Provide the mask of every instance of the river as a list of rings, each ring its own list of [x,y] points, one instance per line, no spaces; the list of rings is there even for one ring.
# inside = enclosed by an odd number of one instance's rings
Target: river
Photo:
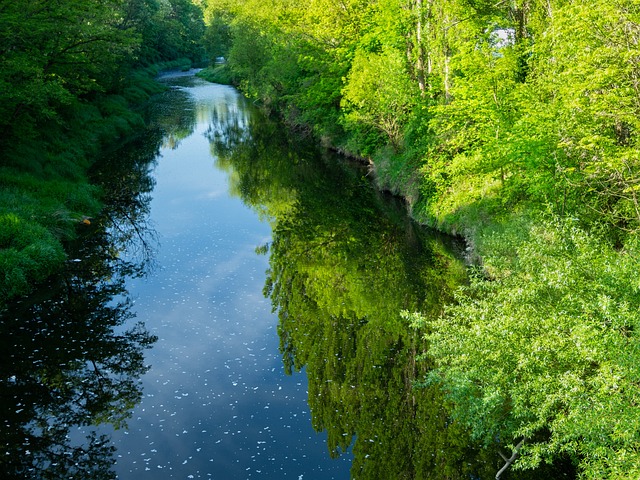
[[[461,427],[449,421],[440,393],[432,386],[413,388],[429,365],[418,356],[425,350],[419,334],[411,329],[399,312],[413,309],[437,316],[454,287],[464,281],[465,271],[453,241],[413,224],[400,201],[374,189],[366,170],[294,136],[285,135],[279,125],[266,119],[232,88],[208,83],[185,73],[163,78],[171,88],[149,111],[150,128],[145,135],[110,154],[93,176],[107,191],[108,210],[79,236],[67,269],[33,297],[19,301],[3,317],[2,399],[5,415],[2,432],[6,478],[235,479],[312,479],[491,478],[502,463],[497,454],[474,447]]]
[[[149,212],[160,241],[152,274],[129,284],[129,294],[136,299],[135,312],[159,341],[146,356],[152,367],[143,379],[144,396],[126,430],[112,437],[118,446],[117,470],[121,478],[299,478],[312,472],[324,478],[346,478],[349,459],[328,463],[324,436],[312,431],[304,375],[285,376],[278,350],[277,319],[262,291],[269,258],[254,251],[270,239],[270,226],[236,196],[230,194],[231,173],[217,167],[209,145],[213,116],[222,127],[244,129],[248,121],[247,103],[231,88],[204,83],[190,76],[185,83],[192,86],[172,93],[176,96],[186,93],[193,102],[186,108],[195,121],[184,131],[173,132],[166,138],[153,173],[156,182]]]

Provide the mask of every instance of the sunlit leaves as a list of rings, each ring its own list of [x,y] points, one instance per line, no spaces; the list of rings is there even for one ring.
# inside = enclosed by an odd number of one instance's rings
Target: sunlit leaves
[[[493,202],[489,214],[496,216],[504,206],[524,205],[533,209],[548,208],[562,215],[569,212],[590,222],[597,217],[605,218],[609,226],[627,231],[637,229],[638,219],[636,188],[638,183],[637,132],[638,107],[636,87],[638,47],[638,7],[634,2],[624,5],[613,2],[547,2],[543,5],[523,1],[522,8],[505,12],[502,21],[498,10],[483,18],[479,11],[468,18],[476,25],[476,34],[457,42],[450,58],[451,74],[447,82],[448,102],[433,108],[432,134],[436,136],[423,168],[427,190],[432,191],[435,185],[437,195],[424,213],[448,228],[475,221],[463,213]],[[507,26],[519,9],[526,9],[526,36],[515,35],[515,42],[498,47],[487,34]],[[465,22],[455,26],[456,31],[472,32],[471,23],[463,29]],[[500,181],[489,190],[477,190],[493,181]],[[526,61],[526,76],[522,76],[522,61]]]
[[[624,5],[615,1],[567,5],[557,9],[549,25],[554,37],[546,36],[540,40],[540,56],[536,65],[543,77],[536,83],[545,96],[553,95],[552,108],[562,122],[556,131],[558,144],[570,162],[566,167],[578,167],[565,177],[584,202],[614,225],[627,229],[635,229],[640,219],[633,206],[637,201],[633,188],[638,179],[637,143],[638,117],[637,84],[640,29],[639,7],[635,1]]]
[[[580,465],[587,478],[613,478],[624,472],[640,469],[640,456],[634,452],[638,441],[637,430],[626,431],[623,426],[637,424],[638,414],[633,398],[639,394],[636,367],[638,361],[637,338],[639,300],[637,282],[628,282],[638,262],[629,254],[620,255],[569,223],[542,222],[520,232],[520,238],[509,234],[496,235],[490,241],[496,245],[511,246],[514,255],[510,263],[497,256],[499,277],[492,281],[476,277],[439,321],[427,323],[430,352],[439,367],[431,374],[432,381],[441,384],[455,404],[457,416],[488,444],[509,442],[519,437],[527,438],[522,466],[534,466],[542,459],[569,453],[582,461]],[[487,267],[491,269],[494,259],[487,256]]]
[[[345,117],[347,122],[361,123],[372,126],[384,133],[388,142],[397,147],[401,145],[404,125],[418,95],[417,88],[411,81],[405,70],[405,62],[403,52],[393,49],[384,49],[380,52],[368,52],[361,50],[356,53],[346,85],[343,90],[343,99],[342,104],[347,113]]]

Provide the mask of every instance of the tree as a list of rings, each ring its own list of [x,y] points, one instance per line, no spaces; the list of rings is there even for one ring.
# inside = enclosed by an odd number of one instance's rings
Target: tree
[[[408,117],[413,108],[416,97],[414,86],[405,70],[405,59],[402,52],[394,49],[384,49],[380,52],[372,52],[358,51],[352,63],[350,72],[343,93],[342,105],[345,112],[345,119],[348,127],[351,123],[368,125],[375,128],[385,135],[386,141],[397,149],[401,147],[404,127]]]
[[[0,92],[0,130],[4,139],[31,137],[35,135],[35,125],[44,120],[55,120],[60,107],[87,93],[108,89],[114,79],[113,75],[117,72],[119,60],[131,54],[136,44],[135,36],[132,30],[119,28],[118,11],[118,2],[114,0],[102,2],[91,0],[50,1],[38,0],[23,2],[5,0],[0,11],[1,24],[0,31]]]
[[[474,437],[494,446],[514,446],[524,438],[516,465],[520,468],[530,468],[567,454],[577,461],[584,478],[628,478],[640,470],[637,429],[638,414],[634,399],[639,393],[635,366],[638,360],[635,345],[637,332],[638,284],[628,276],[637,268],[637,260],[628,255],[619,255],[569,222],[538,222],[526,227],[516,236],[513,231],[489,238],[494,255],[486,258],[487,270],[498,275],[490,282],[477,275],[440,320],[431,322],[418,315],[413,318],[428,330],[429,353],[438,367],[429,375],[430,381],[440,385],[454,404],[454,417],[470,428]]]

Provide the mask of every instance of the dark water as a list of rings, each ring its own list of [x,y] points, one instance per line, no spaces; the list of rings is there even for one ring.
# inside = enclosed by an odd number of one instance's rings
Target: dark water
[[[419,358],[424,349],[420,336],[409,328],[400,311],[418,310],[435,316],[466,274],[451,241],[419,228],[406,217],[403,204],[374,190],[364,169],[320,151],[304,140],[284,135],[281,127],[257,114],[233,89],[180,75],[164,79],[174,87],[149,111],[151,127],[145,135],[113,154],[94,175],[107,191],[108,211],[81,234],[67,269],[32,298],[16,303],[2,318],[1,398],[4,415],[1,433],[3,478],[240,479],[315,479],[492,478],[502,463],[496,452],[475,447],[462,428],[449,419],[440,393],[435,387],[413,388],[429,365]]]

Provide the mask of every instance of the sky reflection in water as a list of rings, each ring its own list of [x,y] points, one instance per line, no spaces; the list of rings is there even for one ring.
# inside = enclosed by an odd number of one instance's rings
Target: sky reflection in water
[[[205,134],[213,111],[243,118],[242,100],[233,89],[190,79],[194,87],[179,87],[191,95],[195,120],[194,133],[182,139],[172,138],[162,150],[155,169],[157,184],[152,194],[151,218],[160,240],[155,269],[147,278],[129,280],[128,286],[137,316],[159,340],[145,356],[153,368],[143,377],[144,399],[134,411],[127,430],[113,431],[113,440],[118,449],[116,471],[121,479],[202,478],[231,479],[251,478],[340,479],[349,478],[350,454],[331,461],[325,442],[326,435],[313,432],[307,404],[307,381],[304,373],[285,376],[278,348],[277,317],[262,293],[269,258],[255,254],[255,248],[270,239],[270,227],[238,199],[228,196],[227,174],[216,169]]]

